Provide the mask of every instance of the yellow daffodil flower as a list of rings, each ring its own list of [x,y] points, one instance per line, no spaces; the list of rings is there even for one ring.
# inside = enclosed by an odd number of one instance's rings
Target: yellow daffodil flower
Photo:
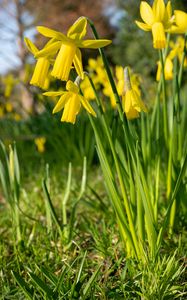
[[[38,152],[43,153],[45,151],[45,147],[46,139],[45,137],[39,137],[34,139],[35,144],[37,147]]]
[[[107,77],[105,83],[104,81],[103,94],[108,97],[109,97],[112,108],[116,108],[116,100],[114,95],[110,84],[108,80],[108,79]]]
[[[48,88],[49,84],[48,76],[49,72],[50,62],[50,57],[48,56],[49,57],[45,56],[47,57],[42,57],[37,60],[32,78],[31,77],[30,84],[36,86],[37,86],[45,90],[46,89]],[[39,49],[27,38],[25,38],[25,42],[29,51],[36,57],[36,56],[39,51]],[[50,42],[46,44],[46,47],[52,42],[51,40]],[[45,50],[45,47],[44,48]]]
[[[187,47],[187,44],[185,45],[185,40],[182,36],[178,36],[175,44],[172,40],[172,42],[170,42],[170,46],[172,49],[170,52],[170,57],[171,55],[173,59],[175,57],[177,56],[179,60],[180,64],[182,61],[182,59],[184,51],[185,46]],[[184,67],[187,67],[187,55],[184,60]]]
[[[95,49],[103,47],[111,43],[111,41],[103,39],[99,40],[83,40],[86,33],[87,21],[86,17],[81,17],[68,29],[67,36],[59,32],[42,26],[38,26],[37,29],[41,34],[49,38],[53,38],[54,42],[47,47],[38,52],[36,57],[44,57],[51,54],[52,55],[59,50],[59,51],[55,60],[51,75],[63,81],[68,81],[70,71],[73,64],[76,71],[79,76],[83,79],[84,77],[81,52],[79,48],[88,48]]]
[[[16,113],[13,114],[13,119],[16,121],[20,121],[22,118],[20,114]]]
[[[175,10],[174,13],[174,19],[175,23],[171,28],[169,31],[171,33],[177,33],[182,34],[187,32],[187,13],[184,12],[179,10]]]
[[[160,49],[165,48],[166,44],[166,40],[165,31],[169,31],[173,23],[174,19],[172,16],[172,12],[170,0],[165,7],[165,5],[164,0],[154,0],[152,8],[147,2],[143,1],[142,1],[140,5],[140,13],[141,17],[144,22],[145,23],[137,21],[136,22],[137,26],[143,30],[146,31],[151,31],[153,36],[153,47],[157,49]]]
[[[122,96],[122,107],[124,112],[125,112],[127,119],[133,119],[139,117],[139,113],[142,111],[147,112],[147,109],[145,105],[141,99],[141,97],[133,87],[132,87],[129,73],[128,68],[125,68],[124,74],[125,76],[125,91],[123,95]]]
[[[8,75],[2,78],[2,81],[5,86],[4,95],[7,99],[8,98],[11,96],[12,91],[14,87],[19,81],[19,80],[14,78],[12,74],[8,74]]]
[[[165,61],[164,70],[165,81],[166,80],[172,80],[173,76],[173,63],[170,57],[168,56]],[[158,64],[157,72],[156,76],[156,80],[159,81],[161,77],[161,74],[162,68],[160,60],[157,64]]]
[[[79,88],[76,84],[69,80],[66,84],[66,91],[52,92],[47,92],[43,94],[46,96],[52,96],[52,97],[56,96],[60,96],[60,98],[57,103],[53,110],[53,113],[56,113],[64,109],[63,112],[61,120],[63,122],[69,122],[74,124],[76,120],[76,117],[80,110],[81,106],[81,105],[91,114],[96,117],[96,113],[95,112],[89,103],[83,96],[79,94]]]
[[[13,111],[13,108],[12,103],[8,102],[5,103],[5,108],[8,113],[9,111],[9,113]]]
[[[1,119],[4,115],[4,108],[1,104],[0,106],[0,117]]]
[[[88,100],[93,100],[95,99],[95,95],[93,89],[87,76],[85,76],[84,80],[80,83],[80,87],[83,93],[85,98]],[[93,80],[95,86],[96,88],[96,85],[94,81],[94,77]]]

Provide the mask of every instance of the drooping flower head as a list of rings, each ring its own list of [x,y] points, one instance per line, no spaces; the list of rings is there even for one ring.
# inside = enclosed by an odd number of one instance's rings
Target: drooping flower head
[[[48,79],[50,63],[50,56],[48,56],[39,58],[38,59],[35,66],[34,72],[30,81],[30,84],[37,86],[43,89],[47,89],[49,85],[48,83]],[[25,42],[29,51],[36,57],[36,56],[39,51],[39,49],[27,38],[25,38]],[[44,48],[44,49],[54,41],[50,40],[46,45]]]
[[[173,76],[173,63],[171,57],[168,55],[166,58],[164,66],[164,74],[165,80],[172,80]],[[158,61],[157,65],[158,65],[156,77],[156,80],[159,81],[161,77],[162,70],[162,66],[160,61]]]
[[[165,32],[169,30],[174,22],[174,18],[172,17],[172,13],[171,2],[169,1],[165,7],[165,5],[164,0],[154,0],[152,8],[146,1],[142,1],[140,5],[140,13],[141,17],[144,22],[145,23],[137,21],[136,22],[137,26],[143,30],[146,31],[151,31],[153,36],[153,47],[157,49],[160,49],[165,48],[166,44],[166,39]]]
[[[95,112],[89,103],[79,92],[79,88],[76,84],[69,80],[66,84],[66,90],[68,91],[48,92],[44,93],[45,96],[50,96],[54,97],[56,96],[60,96],[60,97],[56,105],[53,110],[53,113],[57,113],[63,109],[63,112],[61,120],[63,122],[69,122],[74,124],[76,120],[76,117],[79,112],[81,108],[81,105],[91,114],[96,117],[96,113]]]
[[[133,119],[139,117],[139,113],[142,111],[147,112],[147,109],[145,105],[141,99],[141,95],[134,89],[131,83],[131,81],[128,68],[125,68],[124,72],[125,82],[125,86],[124,93],[122,96],[122,107],[124,112],[125,112],[127,119]]]
[[[53,38],[54,42],[37,53],[37,57],[44,57],[50,54],[53,55],[58,51],[58,53],[52,70],[51,75],[63,81],[68,81],[70,71],[73,64],[76,71],[79,76],[83,79],[84,75],[83,71],[82,60],[81,52],[79,48],[88,48],[95,49],[103,47],[111,43],[111,40],[83,40],[84,36],[86,35],[87,21],[86,17],[81,17],[68,29],[67,36],[60,32],[50,29],[46,27],[40,26],[37,27],[38,31],[43,35],[49,38]]]

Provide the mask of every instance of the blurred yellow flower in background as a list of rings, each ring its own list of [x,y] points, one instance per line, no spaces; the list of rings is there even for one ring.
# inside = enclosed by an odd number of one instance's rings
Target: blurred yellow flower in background
[[[182,63],[182,59],[184,51],[184,48],[187,47],[187,43],[185,46],[185,41],[184,37],[180,36],[178,36],[176,41],[175,44],[172,40],[170,43],[170,47],[173,49],[170,51],[170,57],[172,57],[172,59],[177,56],[179,60],[180,63]],[[187,54],[184,60],[184,67],[187,67]]]
[[[9,111],[9,113],[13,111],[13,107],[12,103],[8,102],[5,103],[5,108],[8,113]]]
[[[0,106],[0,117],[1,119],[4,115],[4,108],[1,104]]]
[[[35,137],[34,142],[37,147],[38,152],[42,153],[45,152],[45,148],[46,138],[44,137],[37,137],[39,138],[36,138]]]
[[[85,98],[88,100],[95,100],[95,96],[92,86],[91,87],[90,82],[87,76],[86,75],[82,81],[81,80],[80,87],[83,93]],[[95,77],[93,77],[93,80],[95,87],[96,85],[96,83],[94,81],[95,81]]]
[[[15,121],[20,121],[22,118],[22,116],[20,115],[21,114],[15,113],[14,112],[13,117]]]
[[[14,87],[19,81],[17,78],[16,80],[12,74],[8,74],[7,76],[2,77],[2,81],[4,85],[4,94],[5,98],[9,98],[11,95],[12,91]]]

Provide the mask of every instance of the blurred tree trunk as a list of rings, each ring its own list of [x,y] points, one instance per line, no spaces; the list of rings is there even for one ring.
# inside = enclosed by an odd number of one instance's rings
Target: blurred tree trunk
[[[27,58],[27,53],[24,42],[25,25],[22,20],[22,17],[24,13],[24,8],[23,1],[19,0],[13,0],[15,5],[15,17],[18,29],[17,41],[18,47],[18,54],[21,64],[19,70],[18,75],[20,82],[20,91],[21,103],[23,108],[26,112],[30,112],[31,110],[34,114],[35,112],[35,108],[34,99],[31,92],[30,93],[30,89],[29,85],[24,82],[25,72],[25,66]]]

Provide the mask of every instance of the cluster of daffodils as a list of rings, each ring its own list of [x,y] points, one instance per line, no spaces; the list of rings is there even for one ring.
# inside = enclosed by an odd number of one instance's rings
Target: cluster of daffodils
[[[87,24],[87,20],[85,17],[81,17],[70,27],[67,33],[67,36],[60,32],[41,26],[37,27],[38,31],[43,35],[49,39],[41,51],[26,37],[25,40],[27,47],[37,60],[33,75],[31,79],[30,83],[43,89],[48,90],[50,79],[53,77],[66,82],[66,90],[54,91],[47,91],[43,94],[52,98],[59,97],[58,101],[53,110],[53,114],[63,110],[61,121],[64,122],[69,122],[74,124],[76,122],[76,118],[82,106],[91,115],[96,116],[96,114],[89,102],[89,100],[95,100],[95,95],[87,75],[83,70],[82,60],[80,48],[90,48],[95,49],[103,47],[111,43],[111,41],[103,39],[93,40],[85,40],[83,39],[86,34]],[[128,85],[125,84],[125,79],[123,67],[116,66],[113,75],[119,95],[122,97],[122,107],[128,119],[136,118],[141,110],[146,111],[146,109],[141,99],[139,84],[136,75],[132,75],[128,80]],[[88,68],[89,75],[93,82],[96,89],[102,90],[104,95],[110,99],[112,107],[116,108],[116,101],[105,69],[101,57],[95,60],[93,59],[89,59]],[[70,70],[74,68],[78,76],[81,80],[76,80],[73,83],[70,79]]]
[[[145,1],[142,1],[140,5],[140,13],[141,17],[144,22],[136,21],[137,26],[143,30],[152,32],[153,40],[153,47],[157,49],[162,49],[166,47],[166,32],[171,33],[179,33],[181,34],[187,32],[187,14],[184,12],[179,10],[175,10],[173,15],[172,10],[171,3],[169,0],[166,6],[163,0],[154,0],[152,7]]]
[[[20,121],[22,117],[21,116],[20,114],[15,111],[13,106],[11,102],[8,102],[4,103],[0,103],[0,118],[4,118],[4,117],[15,120],[16,121]]]
[[[49,82],[49,75],[63,81],[66,81],[66,91],[59,92],[46,92],[45,96],[60,96],[59,100],[53,111],[55,113],[64,108],[61,121],[75,123],[77,114],[78,114],[82,105],[88,112],[94,116],[97,116],[86,98],[79,94],[79,86],[71,81],[69,77],[71,69],[74,68],[79,77],[83,80],[84,74],[82,62],[82,58],[80,48],[88,48],[95,49],[103,47],[111,43],[111,40],[85,40],[83,39],[86,34],[87,28],[87,20],[85,17],[81,17],[70,27],[66,35],[60,32],[41,26],[37,27],[38,31],[43,35],[49,39],[44,48],[40,50],[26,37],[25,40],[27,47],[37,60],[33,75],[30,83],[40,87],[46,89]]]
[[[114,108],[116,108],[116,101],[109,81],[108,80],[107,74],[102,61],[101,57],[97,57],[96,59],[89,59],[87,68],[90,76],[95,86],[96,90],[101,91],[103,95],[110,99],[111,105]],[[139,75],[131,72],[126,77],[123,67],[116,65],[112,71],[116,86],[119,95],[123,98],[129,86],[131,86],[136,92],[141,99],[141,95],[140,82],[141,80]],[[86,98],[90,100],[94,100],[95,96],[92,88],[89,82],[88,77],[84,77],[86,78],[81,82],[81,89]],[[125,109],[123,109],[126,114],[128,119],[129,114]],[[131,85],[128,83],[131,82]]]
[[[14,77],[12,74],[7,74],[9,75],[4,76],[1,78],[2,88],[3,93],[2,93],[4,97],[0,98],[3,100],[1,101],[0,102],[0,118],[7,117],[7,116],[17,121],[21,120],[21,116],[16,112],[12,103],[11,100],[10,101],[13,91],[14,87],[19,83],[19,80],[15,78]]]

